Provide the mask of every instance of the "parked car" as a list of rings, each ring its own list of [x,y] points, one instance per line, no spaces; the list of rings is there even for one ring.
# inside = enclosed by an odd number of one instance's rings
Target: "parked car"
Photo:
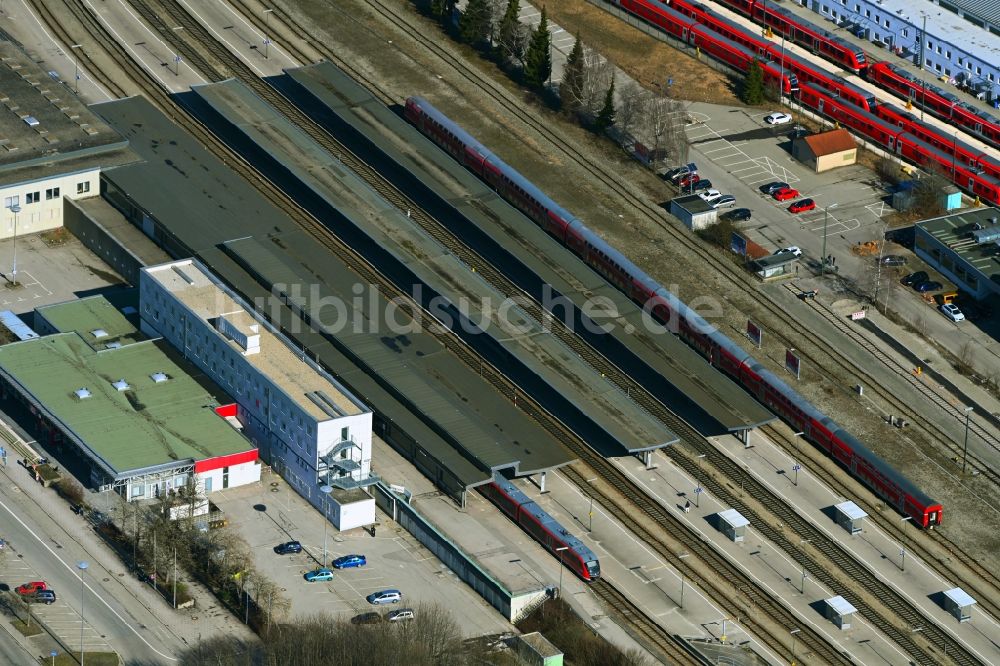
[[[736,203],[736,198],[732,195],[727,194],[721,196],[712,203],[713,208],[733,207]]]
[[[784,201],[793,199],[799,196],[798,190],[789,187],[785,187],[772,192],[772,197],[778,201]]]
[[[48,605],[50,605],[57,600],[56,593],[50,589],[40,590],[31,595],[27,596],[26,600],[38,603],[42,603]]]
[[[883,265],[890,266],[904,266],[907,262],[906,258],[898,255],[887,255],[881,258],[881,262]]]
[[[965,319],[965,316],[961,310],[955,304],[943,304],[938,308],[947,318],[956,323]]]
[[[698,179],[694,184],[690,186],[691,191],[695,192],[703,190],[712,188],[712,182],[707,179]]]
[[[783,112],[774,112],[764,118],[765,122],[772,125],[783,124],[791,122],[792,116]]]
[[[935,281],[927,280],[914,285],[915,290],[922,293],[940,290],[943,288],[942,283]]]
[[[33,581],[21,585],[14,589],[18,595],[32,595],[39,591],[45,590],[49,589],[47,585],[44,581]]]
[[[689,164],[674,167],[668,170],[663,176],[675,183],[681,176],[691,173],[697,173],[698,169],[695,163],[687,163]]]
[[[328,568],[321,568],[308,572],[304,576],[305,580],[309,582],[325,582],[334,580],[334,573]]]
[[[752,216],[752,211],[747,208],[738,208],[721,215],[722,219],[732,222],[737,222],[750,220]]]
[[[397,603],[401,601],[402,595],[400,591],[392,589],[388,589],[372,593],[365,598],[371,605],[378,605],[390,603]]]
[[[363,555],[351,554],[336,558],[332,562],[332,567],[339,569],[366,566],[366,557]]]
[[[677,185],[682,188],[687,188],[693,186],[701,180],[699,175],[696,173],[691,173],[683,176],[677,181]]]
[[[708,203],[712,203],[717,199],[722,196],[722,193],[717,189],[712,188],[705,191],[699,193],[698,196]]]
[[[381,623],[383,619],[382,615],[377,612],[368,612],[355,616],[351,619],[351,623],[360,625],[375,624]]]
[[[815,201],[809,198],[805,198],[795,202],[789,206],[788,211],[795,214],[812,210],[816,208]]]
[[[902,284],[908,286],[914,286],[929,279],[928,273],[924,271],[919,271],[909,274],[902,279]]]
[[[763,193],[770,195],[779,190],[784,189],[790,188],[789,184],[783,182],[777,181],[764,185],[760,188]]]
[[[796,257],[802,257],[802,252],[800,248],[796,246],[789,246],[775,251],[772,255],[792,254]]]
[[[387,620],[391,622],[405,621],[415,619],[415,613],[413,609],[399,609],[388,612]]]
[[[302,545],[297,541],[290,541],[279,545],[274,548],[275,552],[280,555],[299,553],[302,553]]]

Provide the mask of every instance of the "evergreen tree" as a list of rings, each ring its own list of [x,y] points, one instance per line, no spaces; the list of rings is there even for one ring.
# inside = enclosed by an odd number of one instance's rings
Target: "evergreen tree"
[[[551,37],[548,31],[546,9],[542,7],[540,22],[532,35],[525,59],[524,74],[525,82],[529,87],[540,90],[543,88],[551,73]]]
[[[760,66],[759,61],[755,59],[752,63],[749,71],[744,81],[742,93],[742,101],[748,105],[754,106],[759,105],[764,102],[764,86],[763,71]]]
[[[465,10],[459,18],[459,33],[462,41],[474,45],[481,44],[487,40],[491,26],[491,11],[487,0],[468,0]]]
[[[519,0],[509,0],[506,9],[499,26],[497,37],[502,56],[505,62],[520,61],[522,54],[520,44],[522,40],[522,26],[519,21]]]
[[[606,93],[603,106],[594,122],[594,128],[596,132],[603,133],[615,123],[616,117],[616,111],[614,101],[615,82],[613,78],[612,81]]]
[[[446,4],[446,0],[431,0],[429,8],[430,14],[439,21],[443,21],[443,17],[445,16]]]
[[[574,46],[566,61],[559,89],[562,107],[568,114],[574,115],[580,110],[583,100],[584,74],[584,60],[583,47],[579,34],[577,34]]]

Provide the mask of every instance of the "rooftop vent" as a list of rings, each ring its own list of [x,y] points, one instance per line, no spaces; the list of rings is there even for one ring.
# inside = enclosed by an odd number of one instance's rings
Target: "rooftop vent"
[[[103,329],[99,329],[92,330],[91,332],[94,337],[98,339],[108,336],[108,333]]]
[[[992,217],[988,219],[990,220],[988,221],[992,224],[990,225],[996,225],[998,221],[998,218],[996,217]]]
[[[161,383],[166,382],[169,378],[165,373],[161,372],[156,372],[152,374],[151,373],[150,378],[156,383]]]
[[[984,229],[973,231],[972,235],[977,244],[981,244],[1000,240],[1000,227],[992,226],[991,227]]]
[[[129,385],[123,378],[111,383],[119,392],[125,391],[130,389]]]
[[[81,387],[74,392],[78,399],[82,400],[91,397],[91,393],[87,387]]]
[[[36,127],[41,123],[34,117],[29,115],[22,118],[25,123],[30,127]]]
[[[111,342],[106,344],[105,347],[107,349],[119,349],[123,346],[120,342],[114,341],[116,342]]]

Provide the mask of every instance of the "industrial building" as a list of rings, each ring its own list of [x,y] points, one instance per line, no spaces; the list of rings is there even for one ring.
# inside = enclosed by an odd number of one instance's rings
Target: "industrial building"
[[[792,143],[792,156],[818,174],[837,167],[853,165],[857,160],[857,147],[852,135],[845,129],[840,128],[830,131],[809,135],[794,139]]]
[[[260,481],[258,450],[241,432],[222,391],[204,376],[194,376],[163,341],[147,339],[101,296],[46,307],[37,319],[48,335],[0,346],[0,385],[4,398],[14,398],[26,405],[37,420],[38,431],[52,450],[66,453],[67,466],[78,463],[77,476],[97,489],[115,491],[127,500],[151,499],[193,483],[203,494]]]
[[[703,229],[715,223],[718,219],[718,211],[697,194],[678,196],[670,201],[670,213],[676,217],[690,229],[695,230]]]
[[[927,0],[799,0],[799,4],[810,9],[860,38],[868,40],[914,62],[943,81],[966,85],[981,98],[993,104],[1000,90],[1000,10],[995,0],[940,0],[937,5]],[[926,28],[926,40],[920,38]],[[885,57],[876,53],[880,60]]]
[[[362,489],[379,481],[371,472],[372,411],[298,349],[197,261],[188,259],[146,268],[140,272],[140,311],[143,331],[153,336],[162,336],[236,399],[236,416],[266,461],[301,495],[326,514],[341,531],[375,523],[375,500]],[[333,488],[326,497],[320,489],[327,486]]]
[[[949,280],[974,298],[981,300],[1000,293],[1000,212],[997,208],[988,207],[969,209],[961,212],[919,222],[915,226],[915,253],[931,265]]]
[[[137,158],[128,148],[128,143],[77,99],[72,90],[58,81],[10,42],[0,41],[0,150],[0,198],[4,207],[0,212],[0,239],[55,229],[63,226],[63,200],[99,196],[99,174],[103,168],[133,161]]]

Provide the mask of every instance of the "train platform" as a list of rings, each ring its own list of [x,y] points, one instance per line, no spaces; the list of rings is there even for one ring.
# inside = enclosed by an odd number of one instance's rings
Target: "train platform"
[[[286,190],[302,192],[299,201],[343,238],[347,238],[384,274],[434,313],[435,318],[483,353],[486,358],[604,455],[644,452],[678,442],[678,436],[631,400],[629,396],[585,362],[518,304],[495,288],[419,226],[407,213],[391,204],[349,168],[239,82],[232,80],[193,89],[201,104],[191,104],[207,123]],[[292,180],[280,182],[286,171]],[[398,352],[405,356],[411,353],[409,349]],[[274,161],[267,163],[264,153]]]
[[[386,482],[403,487],[411,497],[410,504],[439,530],[475,560],[477,564],[512,592],[520,593],[549,588],[558,590],[560,582],[560,568],[558,560],[541,546],[488,500],[478,493],[471,493],[466,508],[460,508],[439,493],[430,481],[377,436],[373,441],[373,455],[376,460],[378,473]],[[564,598],[593,629],[623,650],[638,649],[645,654],[645,649],[609,618],[595,597],[587,594],[587,585],[568,569],[563,569],[561,579]]]
[[[130,140],[131,147],[146,161],[102,174],[106,197],[173,257],[196,256],[247,299],[259,307],[308,353],[375,410],[375,431],[417,463],[455,502],[462,502],[468,489],[489,480],[494,469],[515,469],[522,473],[553,469],[573,459],[548,433],[497,392],[488,379],[471,370],[453,353],[426,334],[387,335],[377,331],[385,322],[371,319],[392,309],[384,295],[369,289],[361,300],[351,287],[364,282],[337,257],[189,136],[140,96],[91,107]],[[314,326],[297,304],[293,312],[285,290],[311,299],[313,313],[345,311],[341,326]]]
[[[277,81],[277,86],[299,103],[318,110],[314,117],[395,180],[412,197],[420,197],[443,223],[461,232],[464,239],[518,282],[519,286],[545,305],[547,311],[578,331],[590,344],[704,432],[743,432],[774,419],[773,415],[729,379],[706,364],[704,358],[640,310],[638,306],[525,216],[501,200],[494,192],[331,63],[323,63],[287,71],[289,81]],[[598,321],[580,312],[593,312],[598,302],[615,314],[607,331],[595,331]]]

